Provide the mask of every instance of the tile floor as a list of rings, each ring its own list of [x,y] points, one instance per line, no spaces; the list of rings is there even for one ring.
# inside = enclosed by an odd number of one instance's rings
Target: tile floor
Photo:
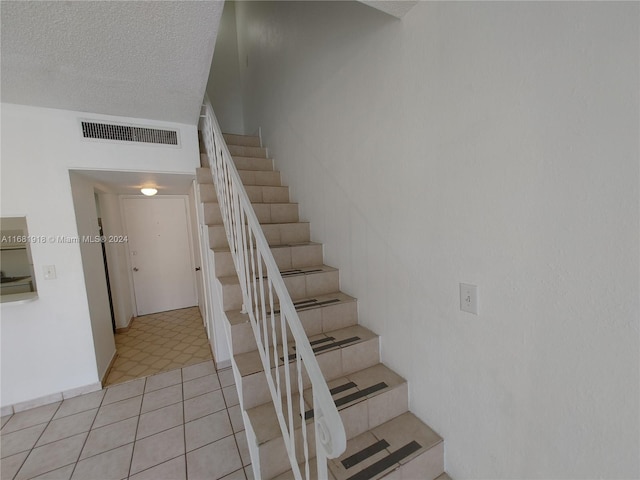
[[[216,371],[212,360],[112,386],[102,390],[22,412],[2,418],[0,434],[1,447],[0,476],[3,480],[49,479],[62,480],[77,479],[98,480],[144,480],[252,479],[249,454],[236,390],[231,369]]]
[[[203,323],[198,307],[181,309],[138,317],[134,320],[129,331],[115,334],[117,357],[105,381],[105,386],[107,386],[158,373],[179,368],[212,359],[211,353]]]

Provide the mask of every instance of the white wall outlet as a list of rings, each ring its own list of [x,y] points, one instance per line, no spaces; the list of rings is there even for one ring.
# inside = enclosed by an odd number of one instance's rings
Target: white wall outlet
[[[460,309],[463,311],[477,315],[478,315],[478,287],[474,285],[460,283]]]
[[[43,272],[45,281],[46,280],[51,280],[56,279],[56,270],[54,265],[46,265],[48,266],[43,266]]]

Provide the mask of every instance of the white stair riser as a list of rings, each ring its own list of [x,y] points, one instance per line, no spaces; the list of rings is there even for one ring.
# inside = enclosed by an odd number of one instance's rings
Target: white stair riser
[[[260,224],[277,223],[295,223],[299,221],[298,212],[298,205],[289,203],[279,204],[264,204],[253,204],[254,211]],[[223,221],[221,212],[217,203],[204,203],[204,209],[205,223],[208,225],[222,225]]]
[[[305,267],[322,264],[323,258],[321,244],[308,244],[310,245],[285,246],[273,247],[271,250],[278,266],[280,270],[285,270],[295,268]],[[231,254],[230,252],[215,252],[216,272],[216,276],[220,277],[232,275],[236,273]]]
[[[281,181],[280,172],[276,171],[243,170],[238,170],[242,181],[245,186],[252,185],[275,186],[281,186]]]
[[[199,184],[200,198],[200,202],[205,203],[217,203],[217,197],[214,185],[212,184]]]
[[[294,300],[316,296],[334,292],[339,290],[339,273],[335,270],[322,272],[305,275],[297,275],[284,278],[285,284],[292,299]],[[235,310],[240,309],[242,305],[242,294],[240,284],[223,285],[223,307],[224,311]],[[266,293],[267,284],[266,280],[263,282]]]
[[[379,363],[379,337],[375,337],[368,340],[316,355],[318,363],[325,379],[330,380],[370,367]],[[254,374],[242,377],[243,409],[249,409],[271,401],[264,372],[260,371]],[[297,378],[295,364],[291,363],[289,368],[292,378]],[[303,388],[308,388],[310,384],[305,372],[303,378]],[[284,375],[284,366],[279,366],[281,379]],[[293,387],[297,392],[297,380]]]
[[[281,183],[280,172],[274,171],[239,170],[239,174],[244,185],[247,186],[253,185],[264,186],[282,186]],[[213,184],[213,179],[210,168],[201,167],[196,169],[196,178],[198,183],[203,184]]]
[[[257,136],[237,135],[233,134],[223,134],[223,136],[227,145],[249,146],[256,147],[260,147],[260,138]]]
[[[253,157],[258,158],[266,158],[267,156],[266,148],[261,147],[247,146],[232,145],[228,145],[229,152],[233,156]]]
[[[253,203],[289,203],[289,191],[288,187],[280,186],[244,186],[250,201]]]
[[[328,305],[317,308],[307,310],[299,311],[298,315],[307,336],[313,336],[322,333],[352,326],[357,324],[357,301],[350,301],[334,305]],[[257,349],[255,338],[250,323],[247,322],[231,326],[231,337],[233,353],[238,354],[249,352]],[[277,343],[281,343],[281,330],[277,327],[276,332]],[[280,318],[278,314],[276,317],[276,324],[280,326]],[[272,331],[269,323],[268,333],[271,339]],[[291,338],[289,330],[288,335]]]
[[[232,158],[238,170],[244,170],[267,171],[273,171],[273,161],[274,160],[270,159],[247,157],[236,156]]]
[[[300,223],[278,224],[266,224],[261,227],[269,245],[273,246],[294,244],[301,243],[308,243],[310,239],[309,223],[305,222]],[[228,246],[226,238],[226,234],[222,225],[209,226],[210,248],[219,248]]]

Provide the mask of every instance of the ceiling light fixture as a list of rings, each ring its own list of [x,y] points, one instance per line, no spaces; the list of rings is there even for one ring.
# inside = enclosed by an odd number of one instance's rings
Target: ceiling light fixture
[[[141,193],[147,196],[151,196],[156,195],[158,191],[156,188],[150,187],[146,187],[141,189]]]

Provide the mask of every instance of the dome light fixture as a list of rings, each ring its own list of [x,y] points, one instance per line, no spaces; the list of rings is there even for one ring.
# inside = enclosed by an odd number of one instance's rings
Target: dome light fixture
[[[141,189],[141,193],[147,196],[152,196],[156,195],[158,191],[156,188],[150,187],[146,187]]]

